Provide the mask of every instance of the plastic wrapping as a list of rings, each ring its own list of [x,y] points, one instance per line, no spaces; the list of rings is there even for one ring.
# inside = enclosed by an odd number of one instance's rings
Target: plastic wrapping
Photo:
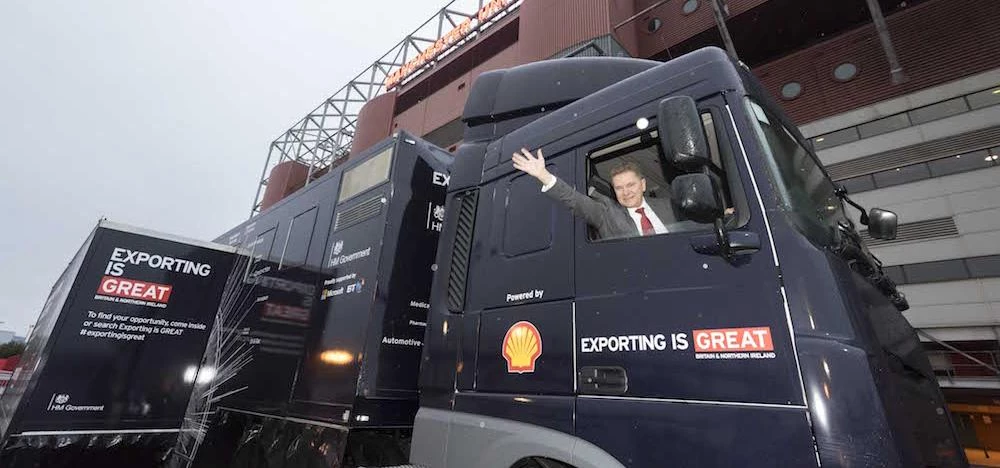
[[[200,468],[228,467],[233,468],[340,468],[344,466],[341,461],[346,445],[346,432],[336,428],[320,426],[296,421],[224,411],[217,413],[191,467]]]
[[[164,467],[176,438],[174,432],[153,434],[66,435],[11,437],[0,452],[0,466],[7,468],[68,468],[101,467],[156,468]]]

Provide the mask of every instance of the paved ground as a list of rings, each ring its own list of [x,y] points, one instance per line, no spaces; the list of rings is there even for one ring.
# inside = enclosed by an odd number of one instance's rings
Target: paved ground
[[[1000,451],[989,450],[987,459],[987,453],[982,450],[976,449],[966,449],[965,451],[971,465],[983,467],[1000,467]]]

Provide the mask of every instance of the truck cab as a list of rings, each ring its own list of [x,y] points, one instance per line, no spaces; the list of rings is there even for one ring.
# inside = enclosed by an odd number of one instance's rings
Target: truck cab
[[[831,181],[808,143],[747,70],[717,48],[706,48],[662,64],[643,60],[598,58],[553,60],[483,74],[472,87],[463,117],[468,129],[452,170],[430,304],[420,378],[421,401],[414,428],[411,462],[430,467],[612,467],[782,465],[791,466],[966,466],[944,400],[915,333],[901,313],[908,304],[860,239],[864,223],[873,237],[893,237],[894,214],[875,209],[852,220],[848,195]],[[664,234],[607,237],[541,189],[540,182],[513,167],[512,155],[523,148],[544,154],[548,170],[580,193],[616,206],[612,172],[624,163],[642,173],[646,198],[670,207]]]

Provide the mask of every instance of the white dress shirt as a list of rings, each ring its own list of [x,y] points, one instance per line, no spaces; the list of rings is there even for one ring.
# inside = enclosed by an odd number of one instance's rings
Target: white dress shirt
[[[554,186],[557,180],[557,176],[552,176],[552,177],[548,183],[543,184],[541,191],[546,192]]]
[[[668,232],[667,228],[643,197],[642,204],[640,208],[644,208],[644,212],[647,218],[651,221],[655,234],[662,234]],[[637,212],[638,208],[628,208],[627,210],[634,222],[639,233],[643,233],[641,222],[641,215]]]

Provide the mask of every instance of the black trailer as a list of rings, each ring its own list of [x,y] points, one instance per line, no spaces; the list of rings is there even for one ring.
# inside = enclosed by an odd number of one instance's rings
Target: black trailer
[[[417,380],[436,251],[444,214],[444,200],[452,154],[401,131],[393,137],[332,168],[320,178],[249,221],[220,236],[217,241],[244,248],[250,256],[224,318],[218,341],[220,352],[208,358],[207,365],[217,365],[219,380],[209,396],[213,403],[199,408],[214,412],[205,439],[197,449],[193,466],[251,466],[265,459],[283,466],[333,466],[404,462],[417,405]]]
[[[594,468],[686,466],[966,466],[937,382],[914,331],[900,313],[908,304],[861,241],[856,223],[845,213],[846,194],[831,181],[808,143],[747,70],[717,48],[707,48],[666,62],[603,58],[551,60],[482,74],[472,86],[462,119],[468,125],[452,174],[431,302],[421,378],[421,405],[414,428],[411,462],[434,468]],[[548,173],[533,177],[513,168],[512,155],[523,148],[544,153]],[[874,238],[893,238],[896,221],[892,213],[874,209],[861,218]],[[648,207],[665,206],[658,228],[630,198],[631,181],[640,180]],[[610,227],[632,235],[607,236]]]
[[[101,220],[68,265],[50,293],[7,390],[0,400],[2,441],[0,467],[160,466],[178,437],[194,382],[207,376],[198,372],[204,346],[213,326],[217,305],[224,291],[235,256],[233,248],[151,232]]]

